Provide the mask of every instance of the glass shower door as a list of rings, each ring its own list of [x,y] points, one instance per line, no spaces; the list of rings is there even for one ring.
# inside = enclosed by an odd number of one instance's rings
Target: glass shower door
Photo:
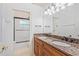
[[[15,18],[14,21],[14,38],[15,36],[14,40],[16,43],[25,42],[29,41],[30,39],[30,22],[28,21],[31,21],[25,18]]]

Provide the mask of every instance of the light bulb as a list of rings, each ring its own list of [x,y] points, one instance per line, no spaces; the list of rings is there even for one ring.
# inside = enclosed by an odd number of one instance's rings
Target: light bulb
[[[55,11],[51,12],[54,14],[55,14]]]
[[[54,11],[53,9],[52,14],[55,14],[55,10]]]
[[[56,6],[59,7],[61,6],[61,3],[56,3]]]
[[[44,13],[47,14],[48,14],[46,10]]]
[[[52,6],[51,9],[54,10],[54,6]]]
[[[48,13],[50,10],[51,9],[47,9]]]
[[[58,12],[59,12],[59,9],[55,10]]]
[[[52,15],[51,11],[49,14],[50,15]]]
[[[61,9],[65,9],[65,6],[62,6]]]
[[[73,5],[73,3],[68,3],[68,7],[69,6]]]
[[[56,11],[59,12],[59,7],[58,8],[57,6]]]
[[[48,14],[51,15],[52,15],[51,10],[52,9],[47,9]]]

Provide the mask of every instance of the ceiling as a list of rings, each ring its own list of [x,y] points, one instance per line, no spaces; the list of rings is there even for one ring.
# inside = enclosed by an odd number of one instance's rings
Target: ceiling
[[[45,8],[49,6],[51,4],[49,3],[32,3],[39,6],[43,8]]]

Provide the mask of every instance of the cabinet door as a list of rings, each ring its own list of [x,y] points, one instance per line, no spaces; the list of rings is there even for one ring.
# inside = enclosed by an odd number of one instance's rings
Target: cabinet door
[[[43,49],[43,55],[46,56],[51,56],[50,52],[49,52],[45,49]]]
[[[34,44],[34,51],[35,55],[37,55],[38,57],[39,53],[39,48],[36,42]]]
[[[43,48],[40,44],[38,47],[39,47],[39,56],[43,56]]]
[[[36,38],[34,40],[34,47],[35,55],[40,56],[44,55],[43,54],[43,46],[42,41]]]

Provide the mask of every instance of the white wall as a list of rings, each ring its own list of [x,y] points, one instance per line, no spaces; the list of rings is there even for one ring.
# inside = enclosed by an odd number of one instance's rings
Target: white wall
[[[0,13],[0,19],[2,16],[2,19],[0,21],[2,24],[2,37],[1,41],[7,45],[7,44],[11,46],[12,47],[9,47],[7,54],[4,55],[13,55],[14,49],[14,47],[17,47],[15,46],[19,47],[22,45],[20,44],[17,45],[13,43],[16,43],[12,40],[14,39],[13,34],[13,28],[14,30],[13,26],[13,22],[14,18],[13,20],[14,14],[13,9],[20,10],[22,10],[30,12],[30,17],[31,15],[30,20],[30,40],[31,44],[33,40],[32,41],[33,37],[33,34],[36,33],[44,33],[42,32],[48,33],[52,32],[52,27],[51,23],[52,25],[51,20],[52,22],[51,16],[46,16],[43,14],[43,10],[45,10],[39,6],[29,3],[21,3],[15,4],[17,3],[13,4],[9,3],[5,4],[0,4],[0,8],[2,8],[0,9],[1,13],[0,11],[1,15]],[[50,28],[43,28],[44,26],[42,25],[47,25],[48,26],[49,24]],[[46,30],[44,32],[44,29],[48,29]],[[42,27],[39,27],[40,26]],[[1,10],[2,9],[2,11]]]
[[[54,34],[63,35],[67,36],[72,35],[72,37],[79,38],[77,35],[79,34],[79,4],[74,4],[74,5],[67,7],[63,10],[62,10],[54,15],[53,18],[54,16],[54,31],[55,29]]]
[[[3,17],[2,22],[3,26],[2,24],[2,30],[3,34],[2,35],[3,37],[2,38],[4,42],[11,42],[9,43],[13,42],[13,22],[14,18],[13,20],[14,14],[13,10],[15,9],[18,10],[22,10],[30,12],[30,17],[31,15],[30,19],[30,23],[31,27],[30,25],[31,30],[30,34],[31,32],[31,38],[33,35],[33,33],[43,33],[44,29],[43,31],[43,25],[49,25],[50,27],[50,29],[47,28],[47,30],[44,31],[48,33],[51,32],[52,32],[52,17],[47,15],[44,15],[43,11],[44,9],[39,6],[29,3],[24,3],[26,4],[22,3],[20,3],[16,4],[18,3],[13,4],[9,3],[11,4],[7,3],[9,4],[1,4],[2,6],[2,19]],[[37,27],[34,26],[38,25],[37,26]],[[41,27],[39,27],[40,24]],[[50,31],[49,32],[49,30],[50,30]],[[46,28],[45,28],[45,29],[46,29]]]
[[[13,21],[14,20],[13,17],[14,17],[13,9],[17,9],[17,10],[24,10],[24,11],[29,11],[31,15],[30,16],[32,17],[30,18],[30,42],[32,42],[33,36],[34,33],[39,32],[39,33],[42,33],[43,32],[43,28],[38,29],[38,31],[34,30],[37,29],[35,28],[35,25],[39,25],[40,24],[42,26],[43,24],[42,12],[43,11],[41,7],[34,5],[33,4],[25,3],[25,4],[24,3],[21,4],[21,3],[18,3],[18,4],[1,4],[1,6],[0,7],[2,8],[0,10],[2,9],[2,11],[0,12],[1,14],[0,17],[2,17],[2,19],[0,20],[1,23],[1,20],[2,20],[2,39],[1,39],[3,43],[5,43],[7,45],[8,44],[8,45],[11,45],[11,47],[9,47],[10,49],[8,51],[10,51],[10,52],[7,52],[7,54],[4,55],[13,55],[13,52],[14,52],[14,46],[17,46],[14,44],[14,41],[13,41],[14,37],[13,37]],[[19,47],[20,45],[18,45]],[[3,15],[1,16],[1,15]],[[2,6],[2,7],[1,6]],[[12,53],[11,53],[12,52]]]
[[[2,8],[1,10],[2,6],[0,3],[0,42],[2,42],[2,27],[1,29],[2,25]]]
[[[30,26],[31,30],[31,35],[32,37],[33,33],[38,32],[35,30],[35,26],[36,24],[39,25],[40,24],[41,26],[43,22],[41,21],[43,20],[42,17],[42,8],[38,6],[31,4],[27,4],[29,3],[25,4],[3,4],[3,9],[2,7],[3,11],[3,27],[2,25],[3,29],[2,28],[3,32],[3,41],[7,42],[11,42],[9,43],[13,42],[13,15],[14,17],[13,13],[13,9],[21,10],[28,11],[31,13],[31,17],[30,21],[31,27]],[[41,32],[43,31],[41,27],[39,30],[38,28],[39,32]]]

